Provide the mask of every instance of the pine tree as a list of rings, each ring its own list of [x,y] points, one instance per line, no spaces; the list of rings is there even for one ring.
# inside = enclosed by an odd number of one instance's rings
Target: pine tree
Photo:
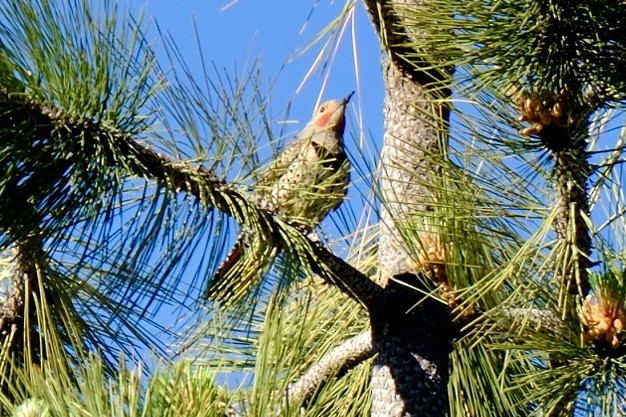
[[[183,71],[165,73],[144,38],[141,21],[125,20],[127,13],[106,0],[99,9],[82,0],[65,2],[9,0],[0,5],[0,241],[4,294],[0,306],[0,406],[5,415],[146,415],[527,416],[626,415],[625,347],[626,293],[622,155],[624,151],[623,108],[625,86],[626,4],[606,1],[363,1],[383,48],[386,96],[383,146],[371,181],[373,217],[350,232],[351,251],[344,259],[334,254],[332,246],[257,203],[247,190],[262,169],[259,143],[277,143],[263,112],[267,102],[254,75],[237,80],[211,73],[190,76],[174,45],[166,41],[168,55]],[[141,381],[141,368],[130,371],[126,363],[140,343],[161,352],[167,347],[153,337],[151,317],[165,302],[187,308],[194,322],[185,335],[186,357]],[[260,261],[243,263],[239,289],[246,294],[233,306],[201,301],[201,294],[223,256],[233,219],[253,239]],[[233,390],[216,383],[230,373],[254,376],[245,386]],[[330,33],[359,5],[349,0]],[[234,98],[222,93],[231,82]]]

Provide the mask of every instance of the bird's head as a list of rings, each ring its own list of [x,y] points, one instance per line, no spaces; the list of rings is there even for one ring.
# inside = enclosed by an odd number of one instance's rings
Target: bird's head
[[[330,100],[323,103],[315,109],[311,122],[316,129],[332,129],[341,137],[343,134],[345,126],[345,109],[347,104],[354,93],[354,91],[342,100]]]

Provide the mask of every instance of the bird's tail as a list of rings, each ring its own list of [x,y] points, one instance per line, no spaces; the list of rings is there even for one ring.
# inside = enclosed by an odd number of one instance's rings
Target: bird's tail
[[[204,296],[208,299],[217,299],[224,298],[223,294],[225,294],[233,284],[231,279],[229,279],[232,275],[238,262],[241,258],[242,252],[242,236],[240,235],[226,258],[218,268],[216,272],[210,281]]]
[[[270,268],[280,249],[259,238],[255,238],[245,233],[241,233],[232,249],[226,258],[210,281],[205,295],[207,299],[218,302],[221,306],[226,307],[234,304],[246,298],[255,288],[259,289],[263,277]]]

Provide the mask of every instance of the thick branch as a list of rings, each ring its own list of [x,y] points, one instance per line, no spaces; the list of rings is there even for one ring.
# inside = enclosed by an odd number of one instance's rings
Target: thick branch
[[[297,404],[309,401],[316,391],[333,376],[342,374],[346,372],[373,355],[372,335],[369,330],[347,340],[327,353],[301,376],[296,382],[290,384],[285,395],[284,399],[287,404]]]
[[[370,311],[381,302],[384,292],[383,288],[361,272],[322,246],[321,244],[312,242],[307,238],[308,242],[311,246],[311,252],[313,256],[311,259],[312,270],[324,279],[336,285],[340,290],[366,307]],[[318,259],[318,263],[313,261]]]
[[[23,335],[26,307],[29,295],[37,292],[39,287],[38,272],[38,267],[45,256],[41,236],[34,230],[26,236],[18,235],[12,235],[10,231],[5,231],[12,239],[14,243],[7,251],[11,254],[11,268],[8,278],[8,292],[5,298],[0,301],[0,334],[1,338],[12,337],[11,346],[15,346]],[[37,223],[40,224],[40,217],[32,204],[26,201],[13,201],[12,203]],[[5,190],[14,187],[7,185]],[[14,194],[15,198],[20,198],[19,195]]]
[[[194,196],[207,205],[214,207],[242,223],[245,219],[245,213],[256,212],[257,218],[267,226],[266,230],[288,230],[290,236],[299,235],[301,242],[299,246],[302,257],[310,260],[313,270],[323,278],[335,284],[350,297],[367,306],[373,304],[383,289],[346,262],[319,244],[312,241],[301,231],[251,201],[244,193],[231,187],[214,173],[202,166],[193,166],[186,163],[174,161],[137,142],[128,134],[109,126],[100,125],[91,121],[76,121],[50,105],[42,105],[24,102],[18,97],[10,97],[6,94],[0,94],[0,99],[15,105],[18,114],[35,120],[37,124],[36,134],[41,137],[51,138],[57,126],[61,126],[77,137],[83,137],[94,142],[108,150],[106,164],[123,167],[134,175],[155,180],[170,187]]]

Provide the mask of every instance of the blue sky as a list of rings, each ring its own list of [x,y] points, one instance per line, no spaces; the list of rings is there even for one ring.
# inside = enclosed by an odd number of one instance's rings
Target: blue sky
[[[135,10],[142,10],[148,20],[156,21],[164,31],[171,33],[181,50],[185,59],[192,64],[199,64],[199,57],[194,26],[198,28],[198,37],[206,59],[215,63],[218,68],[224,68],[241,74],[257,59],[261,60],[264,74],[268,79],[277,77],[277,81],[271,93],[272,104],[277,113],[293,99],[292,118],[301,123],[293,125],[295,130],[301,127],[308,119],[320,94],[323,99],[343,97],[353,90],[358,90],[353,100],[351,119],[362,117],[365,122],[365,127],[378,137],[382,132],[382,107],[383,93],[380,50],[372,25],[361,5],[357,6],[354,16],[343,36],[336,56],[328,69],[321,63],[299,90],[302,82],[315,60],[324,42],[319,42],[306,51],[302,51],[326,25],[339,15],[344,5],[343,1],[240,0],[231,4],[231,0],[203,2],[199,1],[187,1],[140,0],[132,2]],[[353,47],[353,39],[359,44],[357,53],[360,81],[355,78],[355,53]],[[358,105],[363,114],[357,115],[354,110]],[[357,130],[353,122],[353,133]]]

